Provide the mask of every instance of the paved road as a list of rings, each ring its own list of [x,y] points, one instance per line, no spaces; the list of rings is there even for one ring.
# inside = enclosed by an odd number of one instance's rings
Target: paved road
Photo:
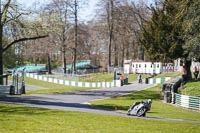
[[[52,109],[65,110],[82,112],[86,112],[100,114],[112,115],[119,116],[135,118],[137,117],[132,116],[128,116],[124,113],[122,113],[114,111],[104,110],[97,108],[94,107],[90,105],[90,102],[94,100],[98,100],[103,99],[120,96],[121,95],[125,95],[134,92],[146,89],[147,88],[151,87],[154,85],[143,84],[139,84],[135,82],[133,83],[125,86],[114,88],[105,88],[96,90],[84,91],[66,93],[54,94],[41,94],[25,96],[14,96],[0,97],[0,102],[7,103],[23,104],[24,105],[34,107],[38,107]],[[151,117],[140,118],[142,119],[161,120],[165,121],[184,122],[198,124],[200,124],[200,122],[176,119],[159,118]]]

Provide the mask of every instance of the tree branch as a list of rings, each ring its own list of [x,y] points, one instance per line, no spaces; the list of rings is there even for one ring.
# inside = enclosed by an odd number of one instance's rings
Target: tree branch
[[[6,21],[7,17],[6,15],[8,11],[8,10],[11,0],[8,0],[3,9],[2,14],[2,18],[1,22],[2,20],[2,25],[4,25]]]
[[[8,22],[18,19],[20,16],[25,15],[30,15],[30,13],[21,13],[16,16],[6,21],[6,23],[10,23]],[[11,15],[12,15],[12,14],[11,13]],[[8,18],[8,17],[7,16],[7,18]],[[20,25],[21,25],[21,24],[20,23]]]
[[[23,38],[16,40],[13,41],[4,48],[3,47],[3,52],[4,52],[14,44],[25,41],[30,40],[34,40],[42,38],[44,38],[48,37],[48,35],[45,35],[41,36],[33,37],[27,38]]]

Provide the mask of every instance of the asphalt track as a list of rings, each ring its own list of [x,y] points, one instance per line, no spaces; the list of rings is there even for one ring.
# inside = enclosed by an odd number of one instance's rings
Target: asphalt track
[[[87,91],[71,92],[67,93],[49,94],[43,94],[20,96],[8,96],[0,97],[0,102],[2,103],[17,104],[21,104],[27,106],[33,107],[37,107],[51,109],[64,110],[82,112],[93,113],[98,114],[109,115],[125,117],[133,118],[137,118],[139,117],[125,115],[127,114],[126,113],[114,111],[100,109],[100,108],[93,107],[90,103],[91,101],[105,99],[119,96],[143,90],[153,86],[154,85],[143,84],[139,84],[136,82],[121,87],[109,88],[105,88],[94,90]],[[193,121],[180,119],[162,118],[154,117],[150,117],[146,116],[148,117],[141,117],[138,119],[154,120],[167,121],[176,122],[180,122],[196,124],[200,124],[200,121]],[[26,85],[26,88],[29,89],[35,90],[36,89],[46,89],[44,88],[38,88],[40,87]]]

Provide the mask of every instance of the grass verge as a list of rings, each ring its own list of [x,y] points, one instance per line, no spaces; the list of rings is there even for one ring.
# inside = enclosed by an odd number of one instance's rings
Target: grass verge
[[[107,99],[106,100],[94,101],[92,103],[93,105],[102,108],[115,109],[123,111],[127,111],[130,105],[135,102],[149,99],[152,99],[153,101],[151,110],[147,113],[147,116],[159,117],[168,118],[182,119],[189,120],[200,121],[200,112],[197,112],[184,109],[179,107],[175,107],[174,105],[166,104],[161,101],[160,98],[161,85],[158,85],[158,86],[145,90],[134,93],[127,95],[115,98]]]
[[[183,73],[181,72],[165,72],[167,73],[162,73],[153,77],[154,78],[160,78],[169,77],[173,77],[182,76]]]
[[[198,124],[180,123],[162,121],[145,120],[141,119],[129,118],[115,116],[101,115],[85,113],[65,111],[53,110],[44,109],[27,107],[14,105],[0,104],[0,133],[22,133],[26,132],[31,133],[72,133],[92,133],[96,132],[101,133],[122,133],[126,132],[147,133],[167,133],[171,132],[180,133],[199,133],[200,127]]]
[[[45,88],[47,89],[39,90],[30,90],[26,91],[26,94],[42,94],[47,93],[45,94],[49,93],[47,94],[52,93],[60,93],[65,92],[80,91],[86,90],[97,89],[95,88],[79,87],[74,87],[63,85],[52,83],[47,82],[34,79],[26,77],[25,76],[25,81],[27,84],[41,87]]]
[[[181,91],[181,93],[187,95],[191,96],[195,96],[200,97],[200,81],[194,81],[192,82],[188,82],[186,83]]]

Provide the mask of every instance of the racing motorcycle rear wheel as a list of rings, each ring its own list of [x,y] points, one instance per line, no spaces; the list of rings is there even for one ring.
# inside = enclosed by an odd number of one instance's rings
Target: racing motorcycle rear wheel
[[[137,113],[137,115],[138,117],[145,116],[146,110],[146,108],[142,107],[144,108],[140,108]]]

